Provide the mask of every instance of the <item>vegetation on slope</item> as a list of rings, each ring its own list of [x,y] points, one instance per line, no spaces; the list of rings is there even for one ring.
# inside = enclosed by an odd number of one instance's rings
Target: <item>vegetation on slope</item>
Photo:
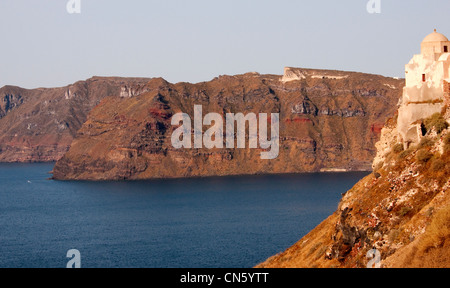
[[[385,157],[385,161],[370,175],[363,179],[345,194],[336,212],[292,247],[260,264],[259,267],[366,267],[370,259],[366,256],[370,250],[375,249],[381,254],[381,267],[450,267],[450,147],[450,132],[447,125],[441,125],[442,115],[434,116],[423,121],[428,123],[427,133],[420,143],[405,150],[403,144],[395,144]],[[444,126],[448,128],[439,129]]]

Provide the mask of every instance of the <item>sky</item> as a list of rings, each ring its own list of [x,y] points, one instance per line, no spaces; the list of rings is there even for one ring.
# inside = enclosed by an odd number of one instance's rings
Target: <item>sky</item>
[[[149,77],[162,77],[171,83],[208,81],[220,75],[233,75],[251,72],[282,75],[284,66],[351,71],[378,74],[391,77],[404,77],[404,67],[414,55],[420,53],[420,42],[435,29],[450,37],[450,0],[371,0],[380,2],[381,13],[368,13],[366,0],[189,0],[80,0],[80,13],[69,14],[66,6],[69,0],[0,0],[0,33],[2,40],[0,46],[0,86],[14,85],[26,88],[49,87],[60,87],[95,76]]]

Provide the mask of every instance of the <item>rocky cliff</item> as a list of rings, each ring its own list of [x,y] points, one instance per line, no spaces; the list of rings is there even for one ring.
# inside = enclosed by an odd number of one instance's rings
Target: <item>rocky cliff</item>
[[[406,150],[399,136],[396,117],[388,121],[383,130],[381,140],[377,143],[378,151],[372,174],[363,179],[344,195],[336,212],[289,249],[261,263],[258,267],[368,267],[405,267],[450,268],[450,133],[448,126],[450,114],[447,106],[447,110],[420,121],[426,124],[420,143],[410,146]],[[373,255],[380,258],[374,260]]]
[[[113,95],[119,95],[126,97],[142,92],[141,85],[147,83],[150,79],[122,78],[109,78],[95,77],[85,81],[81,81],[65,87],[57,88],[22,89],[18,87],[6,86],[0,89],[0,162],[46,162],[58,160],[67,152],[74,137],[85,121],[89,112],[105,97]]]
[[[370,170],[373,158],[376,154],[375,143],[379,140],[381,131],[386,119],[394,114],[405,81],[380,76],[351,72],[287,68],[283,77],[276,75],[262,75],[255,73],[233,76],[222,76],[208,82],[194,84],[184,83],[172,84],[162,79],[154,79],[136,89],[123,88],[118,94],[126,97],[106,97],[90,113],[86,121],[78,131],[69,151],[55,165],[53,175],[55,179],[101,180],[108,179],[141,179],[175,177],[214,176],[242,174],[291,173],[334,170]],[[277,160],[260,160],[260,149],[174,149],[171,144],[171,136],[174,129],[171,125],[171,117],[178,112],[188,113],[193,120],[194,105],[202,105],[204,114],[214,112],[224,115],[228,113],[280,113],[280,152]]]

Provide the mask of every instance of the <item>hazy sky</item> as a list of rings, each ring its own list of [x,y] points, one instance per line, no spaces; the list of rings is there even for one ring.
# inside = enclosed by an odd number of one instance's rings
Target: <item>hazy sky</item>
[[[81,14],[69,14],[66,9],[67,0],[0,0],[0,33],[2,40],[0,47],[0,85],[16,85],[28,88],[64,86],[93,76],[162,77],[171,82],[196,82],[207,81],[217,76],[226,74],[231,75],[255,71],[261,73],[282,74],[284,66],[343,70],[365,72],[395,77],[404,77],[404,66],[412,56],[420,51],[420,43],[435,27],[440,32],[450,37],[450,0],[381,0],[381,14],[369,14],[366,9],[367,0],[220,0],[81,0]]]

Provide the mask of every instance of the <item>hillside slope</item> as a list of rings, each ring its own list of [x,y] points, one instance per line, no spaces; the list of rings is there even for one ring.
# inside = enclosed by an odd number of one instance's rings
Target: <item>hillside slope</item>
[[[127,97],[140,93],[140,85],[146,83],[150,79],[105,77],[94,77],[85,81],[80,81],[65,87],[53,88],[24,89],[19,87],[7,86],[0,88],[0,162],[51,162],[60,159],[68,150],[77,132],[86,120],[89,112],[104,98],[108,96]]]
[[[367,255],[369,250],[376,249],[380,254],[380,267],[405,267],[450,268],[450,130],[446,129],[437,133],[436,127],[448,127],[448,125],[441,125],[443,117],[435,115],[434,120],[440,117],[441,121],[431,122],[424,118],[424,122],[437,125],[427,125],[428,131],[420,143],[405,150],[403,145],[396,142],[396,119],[390,120],[384,129],[379,152],[376,162],[375,172],[363,179],[344,195],[336,212],[293,246],[284,252],[272,257],[257,266],[266,268],[295,267],[366,267],[372,258]],[[448,122],[450,112],[443,113]],[[389,149],[384,146],[387,142]]]

